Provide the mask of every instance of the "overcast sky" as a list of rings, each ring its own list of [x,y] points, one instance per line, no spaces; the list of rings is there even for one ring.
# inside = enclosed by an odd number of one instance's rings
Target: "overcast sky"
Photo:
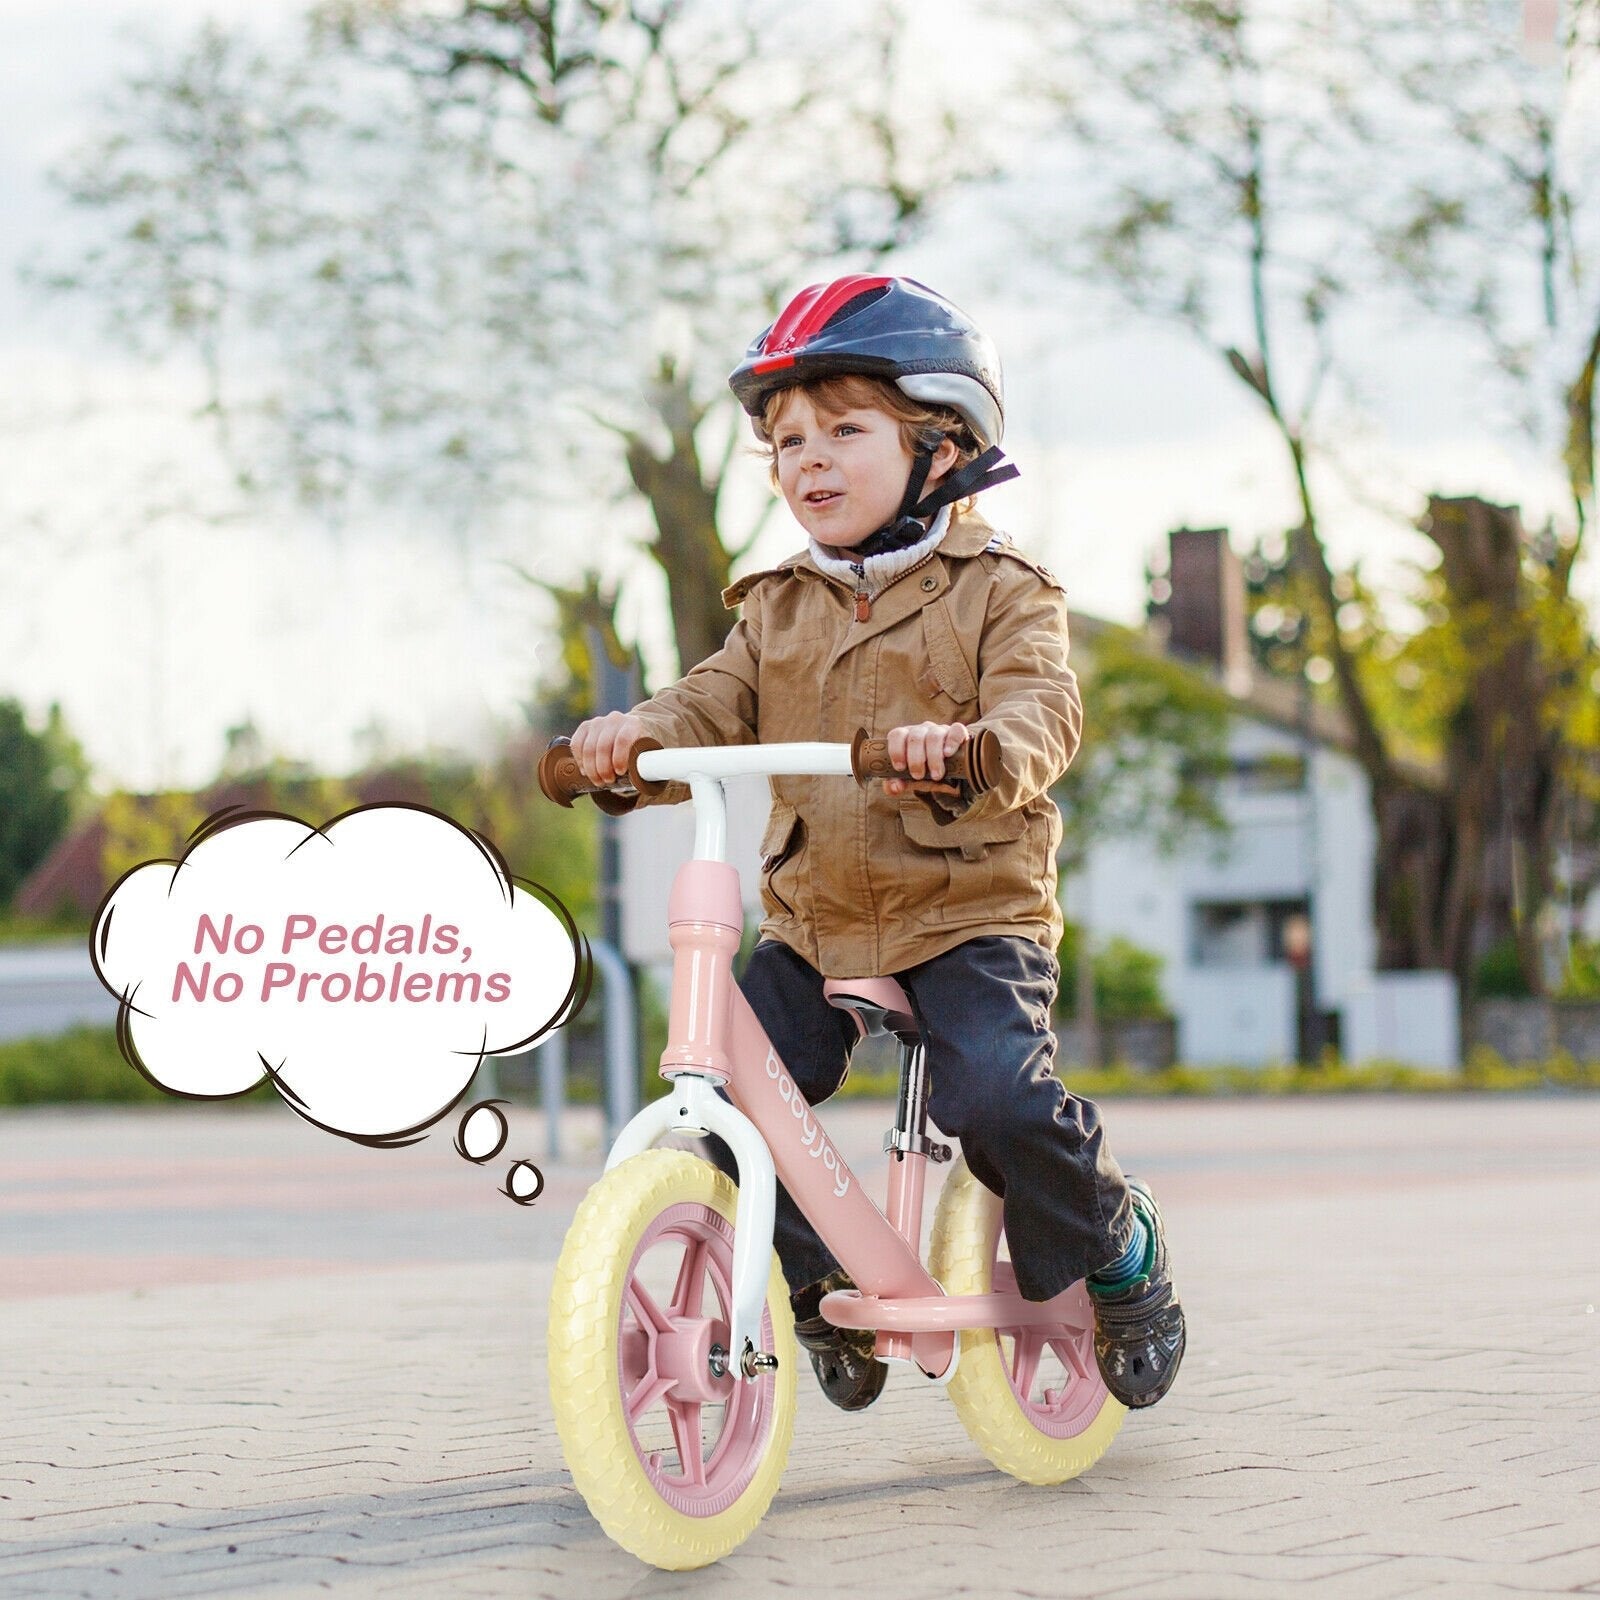
[[[88,130],[102,87],[130,60],[129,25],[177,38],[204,14],[259,20],[291,9],[235,0],[0,0],[0,524],[6,539],[0,694],[17,694],[35,714],[59,698],[105,785],[199,784],[216,771],[227,727],[253,716],[273,749],[338,770],[354,761],[354,731],[380,721],[400,748],[479,748],[512,724],[540,659],[553,652],[531,592],[481,551],[471,560],[430,527],[386,524],[342,533],[254,517],[213,527],[184,509],[227,500],[207,433],[188,417],[196,391],[183,371],[149,372],[97,338],[84,307],[43,306],[16,283],[15,265],[73,227],[43,176]],[[1000,276],[973,263],[974,218],[899,266],[946,290],[989,326],[1007,362],[1010,449],[1025,476],[985,497],[984,512],[1063,575],[1077,608],[1132,622],[1141,614],[1143,568],[1172,526],[1228,524],[1240,544],[1290,525],[1298,514],[1282,449],[1240,385],[1184,334],[1111,309],[1050,323],[1010,302]],[[1414,515],[1429,490],[1520,502],[1530,523],[1564,506],[1559,476],[1495,423],[1468,348],[1444,340],[1418,316],[1379,310],[1359,332],[1368,343],[1372,438],[1346,449],[1367,496]],[[1330,474],[1319,483],[1334,555],[1385,563],[1416,557],[1422,546]],[[668,635],[662,588],[642,567],[624,615],[655,653]],[[543,570],[567,577],[583,530],[558,530]],[[801,542],[779,513],[753,559],[778,558]],[[1580,587],[1600,602],[1593,551]],[[748,464],[746,493],[762,493],[759,467]]]

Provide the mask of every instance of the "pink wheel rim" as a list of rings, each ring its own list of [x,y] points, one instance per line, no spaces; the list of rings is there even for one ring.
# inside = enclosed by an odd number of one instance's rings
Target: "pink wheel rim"
[[[1094,1314],[1085,1285],[1081,1281],[1070,1290],[1067,1314],[1060,1323],[996,1329],[996,1341],[1010,1341],[1009,1359],[1005,1342],[999,1343],[999,1352],[1016,1403],[1033,1427],[1048,1437],[1069,1440],[1086,1430],[1098,1416],[1108,1394],[1093,1354]],[[996,1292],[1015,1292],[1016,1284],[1011,1262],[998,1258],[1000,1232],[996,1232],[991,1283]]]
[[[625,1277],[618,1329],[618,1374],[624,1411],[636,1455],[653,1488],[670,1507],[690,1516],[711,1517],[730,1507],[748,1487],[763,1458],[774,1418],[776,1383],[771,1373],[752,1383],[713,1375],[707,1357],[712,1345],[729,1346],[733,1236],[731,1225],[708,1205],[681,1202],[654,1218],[637,1246]],[[762,1347],[772,1349],[771,1314],[763,1309]]]

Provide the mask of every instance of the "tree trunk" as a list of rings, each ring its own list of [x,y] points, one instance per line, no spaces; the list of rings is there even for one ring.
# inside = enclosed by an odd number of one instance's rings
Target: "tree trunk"
[[[1472,498],[1433,497],[1422,527],[1440,550],[1448,606],[1468,664],[1445,739],[1443,784],[1429,784],[1392,766],[1372,788],[1378,834],[1375,898],[1379,970],[1426,968],[1449,970],[1457,979],[1465,1037],[1478,962],[1491,945],[1514,938],[1524,979],[1535,995],[1545,991],[1539,914],[1549,895],[1557,833],[1559,734],[1543,714],[1550,694],[1537,625],[1522,567],[1525,537],[1517,510]]]
[[[658,532],[649,550],[666,575],[681,673],[685,673],[720,648],[733,621],[719,597],[729,581],[730,557],[721,540],[717,522],[719,482],[706,480],[694,434],[706,411],[692,399],[687,379],[678,375],[672,362],[663,360],[653,398],[669,439],[667,455],[659,456],[640,433],[627,436],[627,463],[635,486],[649,501]]]
[[[1454,905],[1448,936],[1474,962],[1487,946],[1509,936],[1515,940],[1524,980],[1533,994],[1545,992],[1539,922],[1552,879],[1560,749],[1559,733],[1544,713],[1552,695],[1533,606],[1522,568],[1525,538],[1517,508],[1494,505],[1477,498],[1448,499],[1431,496],[1425,530],[1442,552],[1442,573],[1470,667],[1449,732],[1446,760],[1448,790],[1456,815],[1457,853],[1461,872],[1481,872],[1481,882]]]

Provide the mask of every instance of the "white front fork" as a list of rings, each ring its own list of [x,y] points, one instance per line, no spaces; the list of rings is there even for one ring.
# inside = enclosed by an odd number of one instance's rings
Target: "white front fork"
[[[774,1230],[776,1179],[770,1151],[749,1118],[717,1094],[715,1080],[693,1072],[676,1075],[669,1093],[643,1108],[620,1132],[607,1158],[605,1171],[652,1147],[670,1133],[715,1134],[728,1144],[736,1162],[738,1190],[735,1225],[729,1370],[748,1381],[762,1376],[762,1369],[751,1362],[752,1355],[772,1355],[761,1348],[760,1331],[767,1290]]]

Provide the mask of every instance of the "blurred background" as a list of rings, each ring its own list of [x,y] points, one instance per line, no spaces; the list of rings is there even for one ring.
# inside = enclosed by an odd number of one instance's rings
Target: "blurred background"
[[[1211,1081],[1582,1081],[1600,1059],[1600,560],[1595,551],[1595,387],[1600,358],[1600,0],[953,0],[784,6],[762,0],[1,1],[0,524],[0,1102],[142,1091],[117,1055],[83,945],[95,907],[121,871],[168,854],[218,805],[269,804],[318,820],[367,799],[426,802],[479,829],[626,959],[646,1058],[659,1029],[665,886],[687,819],[647,812],[621,826],[539,801],[531,770],[550,735],[662,684],[718,647],[723,585],[800,547],[723,382],[750,339],[804,283],[866,268],[917,276],[961,304],[994,335],[1007,365],[1008,449],[1024,476],[985,497],[983,513],[1064,579],[1073,602],[1089,736],[1058,797],[1064,817],[1063,1057],[1125,1087]],[[603,1052],[590,1015],[571,1040],[580,1080]],[[759,800],[734,841],[754,868]]]

